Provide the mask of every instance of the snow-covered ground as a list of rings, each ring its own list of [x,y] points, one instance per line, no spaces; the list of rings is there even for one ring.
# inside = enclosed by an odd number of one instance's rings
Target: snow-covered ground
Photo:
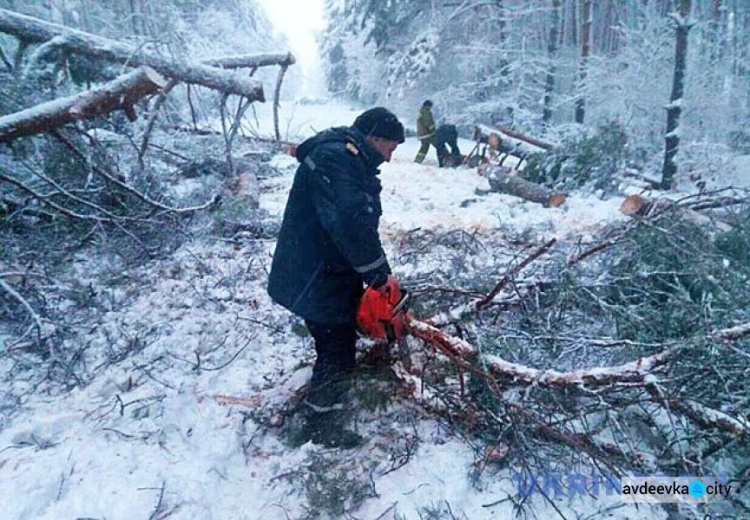
[[[299,321],[271,302],[264,289],[274,243],[272,239],[230,243],[205,240],[186,243],[171,257],[132,271],[118,287],[97,287],[99,301],[111,309],[79,339],[88,351],[111,352],[110,361],[124,352],[121,361],[88,366],[91,384],[69,391],[35,391],[21,378],[4,382],[0,424],[0,518],[9,520],[46,519],[293,519],[305,517],[323,502],[362,484],[363,505],[349,517],[362,519],[421,518],[426,508],[450,510],[460,519],[513,518],[516,511],[507,497],[519,491],[509,468],[487,470],[478,486],[468,476],[476,468],[474,450],[409,401],[398,400],[385,409],[363,411],[356,427],[370,440],[363,448],[342,453],[308,444],[296,449],[288,446],[274,425],[273,412],[308,379],[314,353],[309,338],[299,332]],[[384,213],[381,232],[388,249],[397,235],[416,228],[520,234],[532,230],[540,237],[571,241],[594,234],[608,223],[623,219],[618,210],[621,198],[608,199],[572,194],[561,208],[549,209],[509,196],[486,192],[488,183],[475,169],[438,169],[433,151],[423,166],[411,163],[419,144],[412,138],[397,150],[393,162],[382,167]],[[296,139],[333,125],[349,124],[359,111],[333,105],[300,105],[283,124]],[[262,181],[261,209],[280,217],[295,168],[294,160],[281,154],[272,161],[284,174]],[[583,517],[621,503],[617,497],[552,498],[568,518]],[[667,518],[661,510],[627,507],[614,508],[601,517],[616,519]],[[73,268],[82,282],[93,281],[91,260],[82,256]],[[539,495],[531,499],[540,518],[553,518],[555,513]],[[414,447],[409,462],[398,468],[399,452],[406,444]]]

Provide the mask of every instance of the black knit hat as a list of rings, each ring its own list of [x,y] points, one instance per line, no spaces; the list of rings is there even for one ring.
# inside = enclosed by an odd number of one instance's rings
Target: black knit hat
[[[384,107],[375,107],[364,112],[357,117],[352,126],[366,136],[372,136],[403,143],[405,139],[403,126],[395,115]]]

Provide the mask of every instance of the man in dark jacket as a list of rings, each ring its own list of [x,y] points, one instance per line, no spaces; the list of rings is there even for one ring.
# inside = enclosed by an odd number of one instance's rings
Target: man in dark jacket
[[[437,148],[438,162],[439,167],[455,167],[460,165],[463,159],[457,142],[458,134],[456,126],[451,124],[442,124],[436,130],[434,138],[434,146]],[[447,147],[450,146],[450,154]]]
[[[417,155],[416,156],[414,162],[419,163],[423,162],[429,150],[430,146],[433,142],[435,131],[435,124],[432,112],[433,104],[431,100],[425,100],[418,114],[417,121],[417,137],[420,141],[421,145]]]
[[[366,111],[356,118],[352,126],[328,129],[303,142],[296,150],[296,157],[300,161],[289,196],[270,272],[268,291],[273,300],[302,317],[315,342],[317,356],[306,402],[308,409],[305,431],[307,439],[332,447],[353,447],[361,442],[360,436],[343,428],[342,400],[349,387],[355,364],[356,312],[365,284],[377,288],[386,284],[391,271],[379,239],[378,228],[381,213],[379,167],[383,161],[390,161],[392,153],[404,139],[403,127],[395,115],[384,108],[378,107]]]

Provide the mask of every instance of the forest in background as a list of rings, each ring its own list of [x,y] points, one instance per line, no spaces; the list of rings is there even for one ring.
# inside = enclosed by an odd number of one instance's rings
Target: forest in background
[[[367,103],[386,103],[412,114],[426,97],[434,101],[440,117],[455,124],[472,125],[478,122],[514,128],[560,140],[582,130],[577,122],[590,131],[616,123],[625,129],[631,157],[642,165],[658,171],[662,168],[668,106],[682,106],[682,122],[677,133],[683,142],[678,159],[685,169],[698,168],[714,163],[723,152],[747,151],[750,144],[750,4],[737,0],[497,0],[490,1],[376,0],[327,0],[326,7],[330,22],[322,41],[330,91]],[[673,103],[676,47],[679,33],[687,34],[684,91]]]
[[[416,402],[472,446],[478,460],[472,480],[512,467],[530,476],[550,464],[570,468],[590,464],[611,472],[725,473],[748,490],[747,446],[750,393],[748,373],[750,212],[746,190],[703,190],[708,175],[720,184],[731,157],[748,152],[747,6],[734,2],[601,1],[383,2],[328,2],[329,28],[321,38],[332,95],[363,105],[382,104],[411,115],[426,97],[435,101],[439,118],[459,125],[464,137],[475,123],[513,129],[554,142],[549,151],[525,158],[524,180],[575,196],[620,197],[636,185],[647,195],[631,220],[604,225],[592,238],[555,242],[544,229],[412,229],[395,231],[383,240],[418,303],[414,313],[430,318],[428,333],[449,340],[438,353],[411,337],[418,374],[394,370],[373,406],[402,411]],[[191,84],[156,82],[156,92],[117,111],[16,139],[0,149],[0,290],[4,421],[23,414],[25,398],[91,387],[96,380],[137,358],[147,370],[125,391],[148,392],[174,369],[170,348],[186,339],[143,316],[129,325],[117,320],[160,281],[173,280],[195,291],[163,298],[181,310],[169,320],[195,321],[185,309],[214,309],[214,323],[248,310],[251,301],[267,314],[231,329],[269,349],[300,344],[301,333],[264,295],[266,247],[273,243],[281,216],[259,210],[258,197],[285,191],[294,167],[276,168],[270,160],[285,144],[253,135],[253,98]],[[132,45],[134,58],[146,54],[177,62],[286,51],[260,8],[252,1],[17,1],[5,0],[0,7]],[[0,33],[0,118],[136,73],[127,60],[97,60],[68,49],[65,37],[48,39]],[[196,357],[176,379],[227,366],[217,329],[208,326],[188,355]],[[671,142],[682,189],[675,201],[656,193]],[[274,418],[289,411],[274,403],[245,418],[260,431],[281,437]],[[191,242],[226,249],[227,258],[203,258],[180,247]],[[270,102],[277,69],[252,69]],[[496,211],[553,211],[502,198]],[[720,508],[728,517],[750,510],[744,495]],[[330,512],[355,511],[368,496],[322,507]],[[242,296],[219,302],[211,292],[226,283]],[[229,360],[263,365],[238,346]],[[421,441],[416,435],[399,459],[406,466]],[[479,189],[456,206],[471,206],[491,194]],[[344,473],[360,491],[373,475]],[[292,66],[284,82],[292,96],[299,74]],[[398,182],[408,183],[416,166],[407,161]],[[143,416],[129,416],[122,405],[119,416],[141,428]],[[376,439],[380,418],[364,421]],[[241,266],[228,275],[221,270],[233,262]],[[236,247],[244,248],[247,259],[233,256]],[[401,388],[409,398],[395,397],[393,388]],[[464,166],[455,173],[479,176]],[[364,395],[373,380],[363,376]]]

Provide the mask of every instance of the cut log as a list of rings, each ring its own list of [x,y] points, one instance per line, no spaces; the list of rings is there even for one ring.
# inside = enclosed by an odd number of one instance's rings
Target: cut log
[[[699,226],[713,225],[720,231],[727,231],[732,228],[727,223],[714,220],[707,216],[687,207],[666,199],[649,199],[637,194],[633,194],[626,197],[622,203],[620,209],[621,213],[628,216],[645,218],[658,215],[667,212],[671,212],[686,221]]]
[[[198,63],[188,63],[147,52],[138,47],[20,14],[4,9],[0,9],[0,32],[13,35],[27,43],[42,43],[57,37],[56,44],[62,49],[104,60],[135,66],[145,65],[168,77],[187,83],[200,85],[226,93],[244,96],[253,101],[265,101],[261,82],[241,76],[237,73]]]
[[[486,170],[489,183],[492,191],[517,196],[526,200],[542,204],[546,207],[558,207],[566,201],[566,196],[564,193],[552,190],[540,185],[528,181],[518,176],[515,171],[509,168],[501,166],[491,166]]]
[[[106,114],[117,109],[123,109],[132,116],[134,103],[143,97],[157,92],[168,82],[151,68],[140,67],[96,89],[83,92],[73,96],[53,100],[0,118],[0,142],[9,142],[20,137],[49,131],[72,122]]]
[[[654,201],[637,194],[633,194],[626,197],[622,203],[620,209],[621,213],[628,216],[635,217],[644,217],[650,215],[658,209],[664,210],[672,203],[661,200]]]

